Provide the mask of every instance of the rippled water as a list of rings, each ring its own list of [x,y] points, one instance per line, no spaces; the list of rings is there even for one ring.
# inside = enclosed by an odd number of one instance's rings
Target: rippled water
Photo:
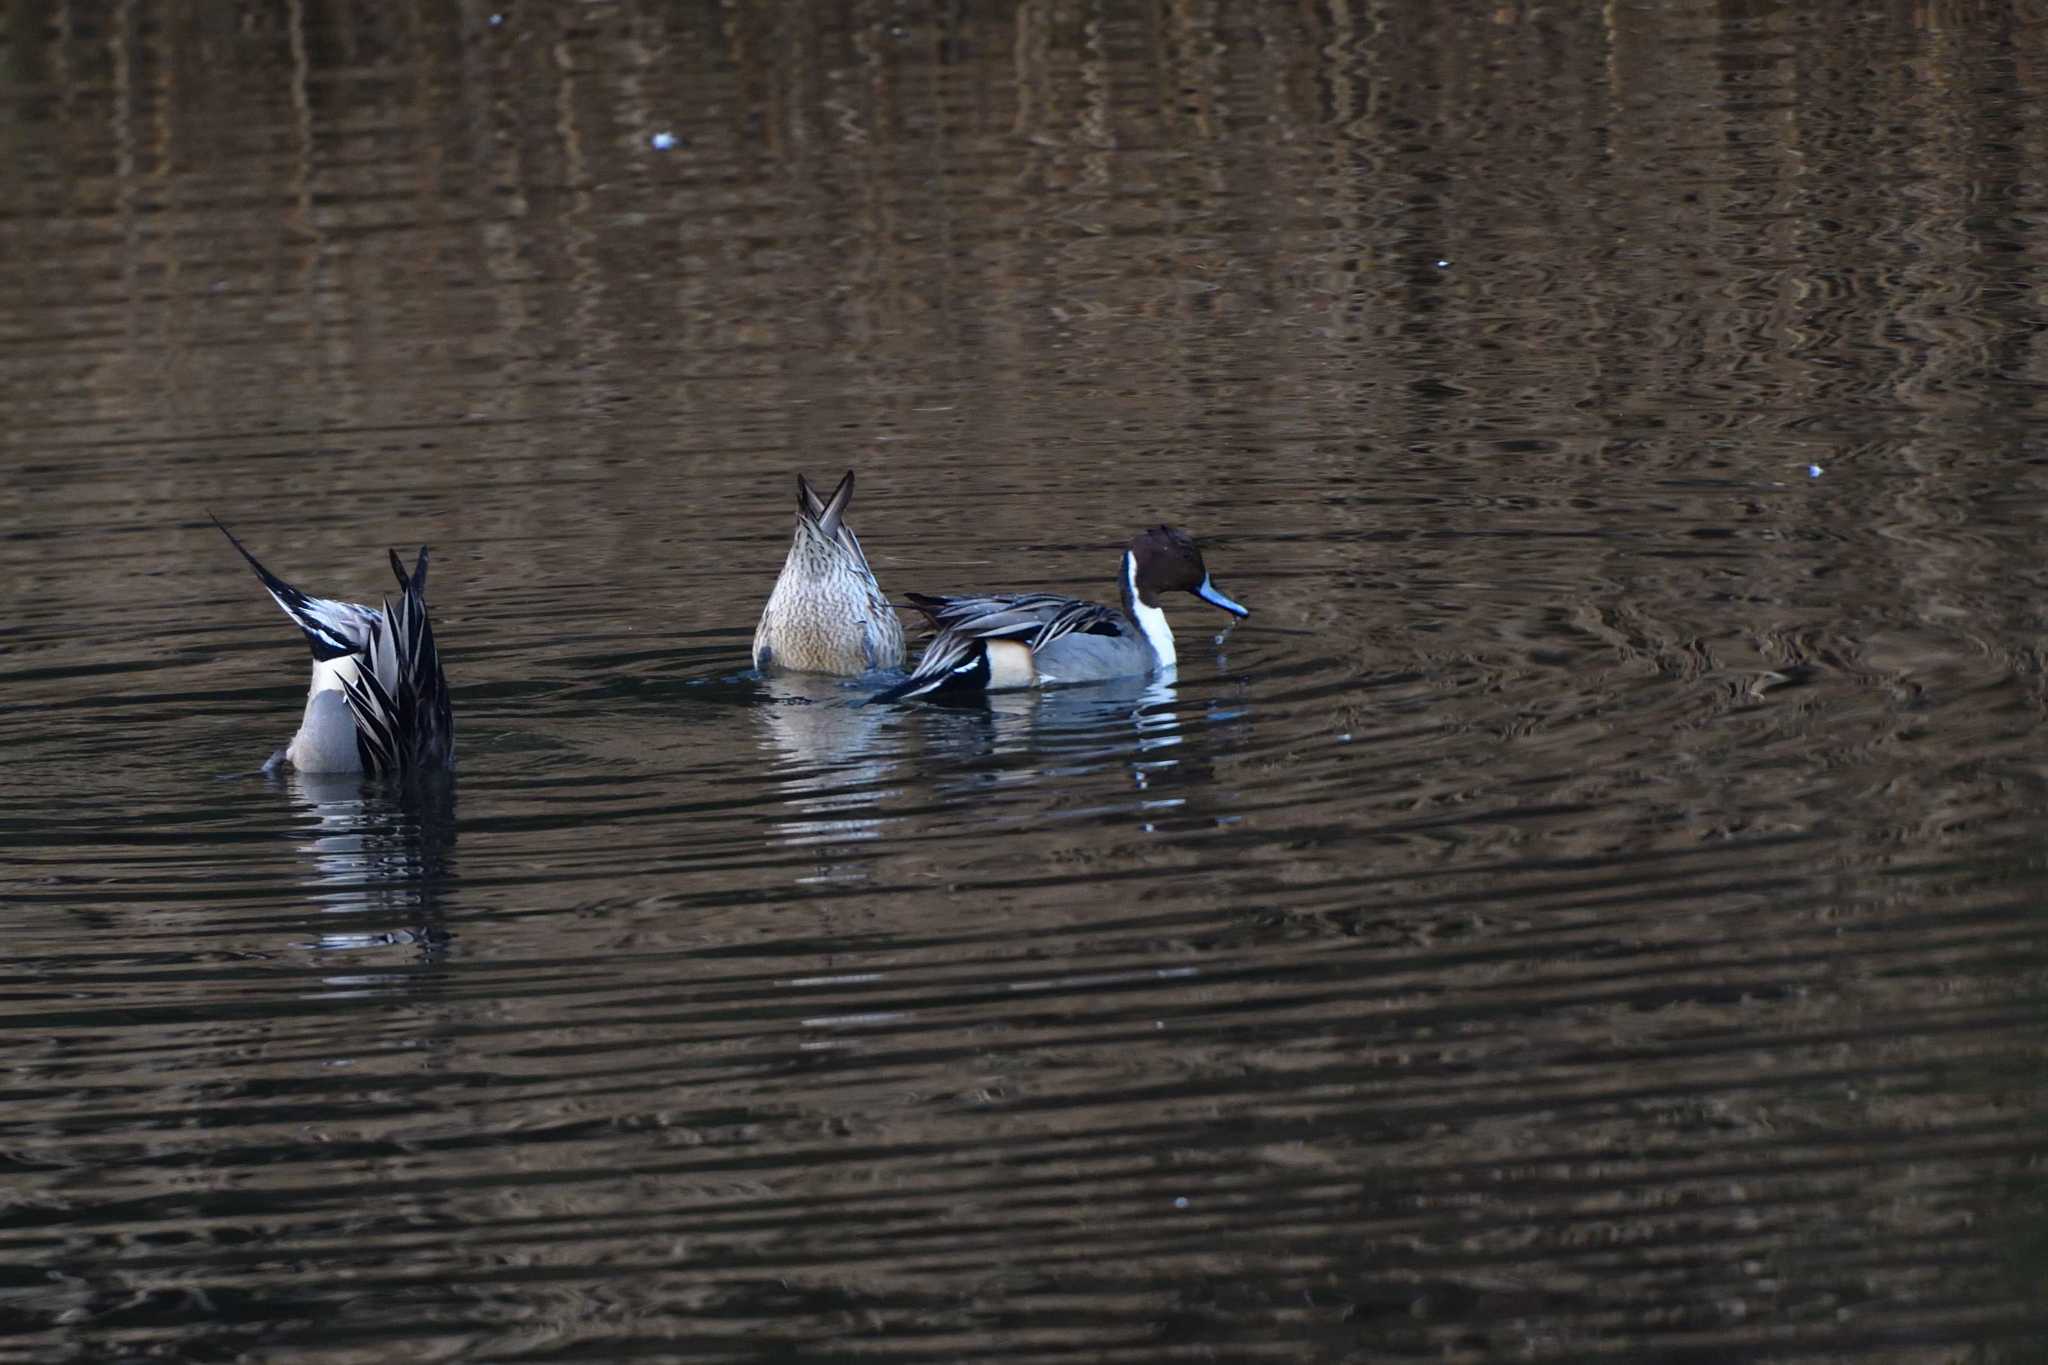
[[[0,1355],[9,1360],[1246,1359],[2031,1359],[2048,1339],[2044,1198],[2043,382],[2047,15],[1995,5],[806,5],[207,9],[15,4],[0,23],[0,395],[1,890],[11,969],[0,1009]],[[952,707],[867,708],[839,684],[757,679],[746,646],[788,539],[793,471],[826,480],[861,471],[854,521],[890,591],[1016,586],[1112,597],[1118,545],[1152,520],[1192,527],[1249,622],[1178,606],[1179,677]],[[455,689],[460,775],[420,792],[254,774],[295,723],[306,652],[207,516],[310,591],[374,599],[387,546],[434,545],[434,619]]]

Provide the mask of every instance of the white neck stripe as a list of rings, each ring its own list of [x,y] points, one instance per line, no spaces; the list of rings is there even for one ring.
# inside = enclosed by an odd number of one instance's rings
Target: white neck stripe
[[[1144,603],[1137,589],[1137,562],[1134,554],[1126,550],[1124,557],[1124,573],[1127,610],[1138,625],[1155,656],[1159,668],[1170,668],[1177,664],[1177,655],[1173,635],[1162,609]]]

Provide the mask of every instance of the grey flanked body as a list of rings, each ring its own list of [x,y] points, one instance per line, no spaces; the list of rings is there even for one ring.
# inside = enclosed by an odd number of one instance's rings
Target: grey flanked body
[[[362,771],[356,727],[342,691],[337,687],[316,689],[309,695],[300,727],[284,751],[284,759],[299,771],[311,773],[346,773]]]
[[[1149,673],[1161,665],[1146,641],[1127,634],[1069,634],[1030,652],[1038,685],[1101,680]]]
[[[997,690],[1105,680],[1173,669],[1178,655],[1158,594],[1183,590],[1241,618],[1249,611],[1214,587],[1195,541],[1183,531],[1161,525],[1135,536],[1121,559],[1122,610],[1050,594],[1014,594],[939,596],[908,594],[911,603],[928,617],[937,632],[907,680],[879,694],[878,700],[895,700],[950,691]]]
[[[758,624],[751,654],[758,669],[854,676],[878,670],[901,668],[905,654],[901,623],[883,595],[853,531],[843,518],[854,491],[854,472],[848,471],[829,499],[821,499],[799,474],[795,532],[786,560]]]
[[[452,709],[424,599],[429,554],[424,546],[410,574],[392,551],[389,561],[402,591],[395,602],[387,599],[380,609],[307,595],[269,572],[225,526],[220,526],[283,610],[305,634],[313,654],[312,680],[301,724],[291,741],[266,764],[267,769],[285,761],[304,773],[402,774],[454,766]]]

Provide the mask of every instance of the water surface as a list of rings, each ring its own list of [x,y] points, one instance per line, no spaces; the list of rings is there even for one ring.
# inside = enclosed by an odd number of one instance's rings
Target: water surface
[[[186,11],[132,0],[101,9],[17,3],[0,26],[0,395],[1,881],[11,986],[0,1005],[0,1356],[23,1361],[1593,1359],[2028,1359],[2048,1336],[2043,1252],[2043,559],[2043,16],[1977,5],[881,4]],[[747,641],[788,539],[794,471],[828,480],[860,470],[853,520],[890,591],[1016,587],[1111,597],[1120,544],[1159,519],[1190,527],[1249,621],[1178,603],[1178,676],[959,707],[864,708],[854,688],[751,674]],[[434,546],[434,618],[456,693],[460,773],[416,792],[256,773],[302,702],[306,651],[207,516],[309,591],[373,601],[388,547]]]

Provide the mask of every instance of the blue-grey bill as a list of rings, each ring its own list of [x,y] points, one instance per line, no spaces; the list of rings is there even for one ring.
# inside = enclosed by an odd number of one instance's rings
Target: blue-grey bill
[[[1249,609],[1228,597],[1215,587],[1207,575],[1195,591],[1197,596],[1210,604],[1240,617],[1249,616]]]

